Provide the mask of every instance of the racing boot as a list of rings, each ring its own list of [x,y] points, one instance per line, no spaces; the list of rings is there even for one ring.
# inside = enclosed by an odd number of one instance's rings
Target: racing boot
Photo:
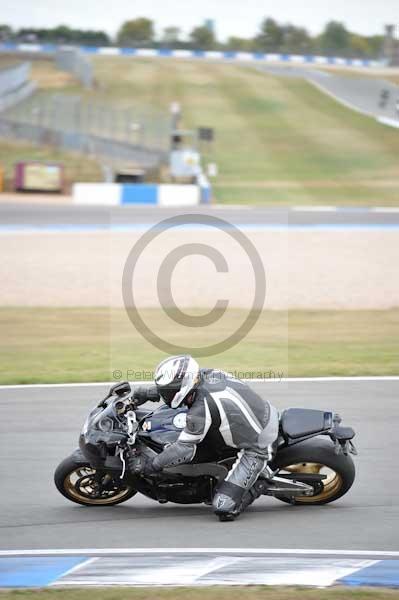
[[[240,507],[245,490],[238,486],[224,480],[217,489],[213,501],[214,512],[218,517],[221,522],[234,521],[236,517],[238,517],[240,512],[239,507]]]
[[[261,480],[257,480],[251,489],[245,492],[244,496],[243,496],[239,511],[240,513],[247,509],[253,502],[261,496],[266,488],[266,482]]]

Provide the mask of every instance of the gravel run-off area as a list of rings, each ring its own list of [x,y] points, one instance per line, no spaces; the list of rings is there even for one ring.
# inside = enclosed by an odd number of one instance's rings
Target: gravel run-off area
[[[399,258],[399,232],[393,229],[359,230],[354,229],[313,231],[293,228],[277,230],[249,230],[244,233],[255,247],[266,270],[267,290],[265,307],[273,309],[305,308],[310,309],[383,309],[399,306],[399,280],[397,273]],[[122,306],[122,273],[128,254],[144,232],[103,232],[12,233],[0,236],[0,277],[1,283],[0,306]],[[213,307],[218,299],[228,299],[230,307],[247,308],[253,304],[255,279],[254,271],[246,253],[228,233],[205,230],[177,230],[161,233],[142,252],[133,275],[134,298],[138,307],[159,307],[158,290],[167,291],[169,278],[172,295],[177,305],[183,307]],[[205,245],[217,251],[219,265],[215,265],[209,257],[190,254],[193,249],[181,247],[192,243]],[[161,265],[169,253],[181,246],[171,278]],[[167,302],[163,294],[161,305]]]

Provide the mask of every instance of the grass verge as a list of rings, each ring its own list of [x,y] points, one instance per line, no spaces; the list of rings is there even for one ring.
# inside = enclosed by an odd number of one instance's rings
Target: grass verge
[[[255,327],[238,345],[215,356],[205,356],[200,359],[202,366],[210,365],[237,372],[241,377],[398,375],[399,309],[380,311],[264,311]],[[113,371],[118,370],[122,378],[137,379],[142,371],[150,372],[165,355],[148,341],[144,340],[127,319],[123,309],[89,308],[0,308],[0,384],[108,381],[113,379]],[[160,310],[148,309],[139,312],[143,319],[160,336],[175,344],[189,345],[186,328],[179,329]],[[201,346],[224,339],[242,323],[247,313],[241,310],[232,310],[212,327],[212,340],[204,329],[196,333],[193,345]]]
[[[90,597],[99,600],[204,600],[259,600],[263,599],[270,600],[330,600],[389,600],[398,598],[399,594],[397,590],[362,588],[355,589],[340,587],[325,589],[315,589],[300,587],[269,587],[265,586],[237,587],[218,587],[182,588],[130,588],[60,589],[18,590],[0,592],[0,599],[5,600],[85,600]]]

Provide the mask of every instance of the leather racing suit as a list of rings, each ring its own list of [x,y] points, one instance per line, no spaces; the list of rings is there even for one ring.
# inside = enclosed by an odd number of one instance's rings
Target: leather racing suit
[[[207,443],[207,438],[214,440],[216,432],[223,444],[238,450],[237,458],[225,479],[219,484],[213,499],[214,510],[219,515],[227,514],[236,515],[247,507],[258,495],[253,487],[263,469],[273,456],[278,438],[279,421],[278,412],[270,403],[259,396],[245,383],[221,371],[202,368],[200,382],[195,391],[195,397],[187,413],[186,425],[176,442],[165,448],[153,461],[154,470],[160,471],[164,468],[190,462],[194,457],[199,443],[203,442]],[[134,395],[140,404],[148,400],[157,401],[160,397],[155,386],[136,388]]]

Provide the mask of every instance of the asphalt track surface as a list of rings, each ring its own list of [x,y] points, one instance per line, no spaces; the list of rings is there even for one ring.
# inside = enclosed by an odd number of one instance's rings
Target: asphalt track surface
[[[394,226],[399,224],[399,209],[370,208],[343,208],[336,210],[325,207],[268,208],[262,207],[226,207],[222,205],[170,208],[139,206],[116,206],[112,207],[65,205],[8,203],[3,200],[0,204],[0,231],[15,227],[79,227],[86,226],[94,228],[98,226],[103,227],[123,225],[153,225],[164,219],[183,214],[200,214],[218,217],[236,225],[263,225],[308,226],[329,225]]]
[[[290,66],[278,66],[267,65],[255,67],[259,70],[273,75],[304,78],[326,93],[342,103],[353,109],[376,118],[390,119],[399,126],[399,113],[396,107],[396,102],[399,98],[399,86],[389,81],[379,78],[363,76],[357,76],[353,74],[339,75],[332,72],[321,71],[309,68]],[[388,98],[382,107],[381,103],[381,93],[384,89],[388,94]]]
[[[183,506],[171,504],[161,505],[138,495],[125,504],[107,508],[87,508],[72,504],[61,496],[54,487],[52,479],[56,464],[76,448],[78,434],[88,410],[103,396],[106,388],[101,385],[90,387],[36,387],[0,389],[0,549],[81,548],[222,548],[257,548],[379,550],[398,550],[399,517],[397,472],[399,403],[399,380],[258,382],[251,385],[281,408],[291,406],[311,407],[338,411],[357,432],[355,440],[359,451],[356,461],[357,478],[353,487],[347,495],[335,503],[321,507],[303,507],[286,505],[272,498],[262,498],[234,523],[219,524],[209,507],[202,505]]]

